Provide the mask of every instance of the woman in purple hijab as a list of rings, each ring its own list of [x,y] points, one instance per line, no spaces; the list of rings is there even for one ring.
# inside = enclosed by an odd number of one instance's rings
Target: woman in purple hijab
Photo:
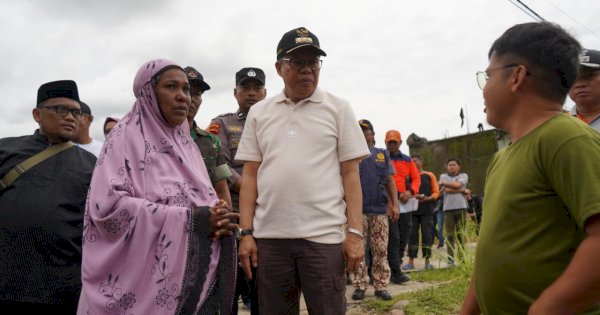
[[[133,89],[136,99],[131,111],[119,121],[107,138],[94,171],[88,197],[84,222],[82,276],[83,286],[77,314],[205,314],[230,314],[233,301],[237,264],[232,233],[238,226],[232,222],[238,215],[230,212],[226,203],[217,199],[200,152],[191,138],[186,116],[191,101],[188,80],[181,67],[169,60],[160,59],[147,62],[140,68],[135,78]]]

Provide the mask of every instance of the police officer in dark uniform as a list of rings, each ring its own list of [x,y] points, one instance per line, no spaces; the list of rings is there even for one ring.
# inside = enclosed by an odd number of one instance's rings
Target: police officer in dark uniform
[[[190,128],[192,138],[200,150],[203,158],[212,184],[219,198],[224,200],[231,206],[231,199],[226,179],[231,175],[225,159],[221,151],[221,143],[218,137],[198,127],[194,119],[202,102],[202,94],[211,88],[203,79],[203,76],[193,67],[188,66],[184,69],[190,84],[191,104],[187,118]]]
[[[218,136],[222,144],[222,153],[229,167],[231,174],[227,179],[231,195],[233,211],[239,212],[239,195],[243,163],[234,160],[250,107],[266,97],[265,80],[265,75],[262,69],[252,67],[248,67],[240,70],[236,73],[235,78],[236,87],[234,89],[234,95],[238,104],[238,110],[234,113],[229,113],[223,114],[213,119],[207,131]],[[251,314],[258,314],[258,299],[256,285],[254,281],[255,277],[249,282],[245,277],[244,273],[241,268],[238,271],[238,278],[236,292],[236,297],[241,293],[244,299],[245,290],[250,289],[249,293]],[[237,304],[235,304],[233,313],[237,314]]]

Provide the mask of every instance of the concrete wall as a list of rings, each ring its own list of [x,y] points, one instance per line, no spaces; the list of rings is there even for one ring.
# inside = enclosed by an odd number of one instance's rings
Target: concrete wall
[[[474,194],[483,195],[486,173],[489,162],[494,154],[500,149],[507,145],[509,141],[508,136],[504,132],[494,129],[461,136],[431,141],[427,141],[423,143],[418,142],[408,146],[411,155],[417,154],[422,156],[424,163],[424,169],[435,173],[437,180],[441,174],[447,172],[446,165],[447,158],[458,158],[461,162],[461,172],[469,174],[469,183],[467,187],[472,190]]]

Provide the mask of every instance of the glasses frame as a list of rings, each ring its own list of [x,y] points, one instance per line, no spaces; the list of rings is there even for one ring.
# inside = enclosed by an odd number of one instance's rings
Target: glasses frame
[[[323,60],[321,59],[307,60],[301,60],[290,58],[282,58],[279,60],[284,61],[288,61],[290,65],[291,68],[298,71],[302,70],[306,66],[308,66],[310,70],[316,71],[320,70],[322,67]],[[303,63],[300,65],[302,66],[294,65],[294,61]],[[310,65],[311,62],[314,62],[314,64]]]
[[[484,89],[489,79],[489,75],[488,73],[495,70],[504,69],[512,67],[517,67],[521,65],[517,64],[509,64],[507,65],[506,65],[490,69],[488,69],[484,71],[480,71],[476,72],[476,77],[478,85],[482,91]]]
[[[84,114],[81,109],[72,109],[67,107],[63,105],[55,105],[51,106],[48,106],[40,107],[40,109],[49,109],[53,110],[56,114],[64,118],[65,117],[70,113],[75,119],[79,119],[83,117]]]

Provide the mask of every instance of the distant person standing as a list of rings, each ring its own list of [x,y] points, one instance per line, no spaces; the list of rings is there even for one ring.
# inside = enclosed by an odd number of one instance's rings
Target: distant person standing
[[[420,177],[419,172],[413,160],[407,155],[403,154],[400,150],[400,146],[402,143],[400,131],[394,130],[386,131],[385,142],[391,161],[396,171],[394,175],[395,182],[398,193],[399,203],[405,204],[418,193],[420,186]],[[390,230],[389,234],[388,257],[392,274],[391,281],[397,284],[400,284],[410,280],[408,276],[402,272],[402,261],[408,244],[410,233],[410,226],[412,223],[411,212],[400,211],[400,216],[398,222],[389,222]]]
[[[476,225],[476,231],[478,235],[480,227],[482,218],[483,206],[483,200],[482,196],[472,194],[471,189],[465,189],[465,196],[467,200],[468,204],[467,212],[470,218],[475,221]]]
[[[235,75],[235,86],[233,93],[238,105],[238,110],[234,113],[226,113],[214,118],[208,128],[208,131],[217,136],[221,142],[222,148],[220,153],[224,158],[229,167],[230,175],[227,179],[229,189],[232,203],[232,208],[235,212],[239,212],[239,196],[241,181],[241,177],[243,166],[243,162],[234,160],[236,155],[244,129],[250,108],[257,103],[265,98],[267,92],[265,86],[266,78],[263,70],[255,67],[246,67],[239,70]],[[258,305],[258,298],[255,279],[250,279],[246,278],[243,271],[240,266],[237,276],[236,300],[241,295],[244,305],[250,308],[253,315],[259,314]],[[236,302],[234,305],[233,314],[237,314],[238,306]]]
[[[578,76],[569,93],[570,98],[575,102],[575,106],[571,109],[570,113],[588,124],[593,128],[600,132],[600,51],[588,49],[584,49],[580,56],[580,67]]]
[[[192,67],[189,66],[184,69],[190,85],[190,90],[191,102],[187,116],[187,120],[190,127],[190,133],[192,138],[200,150],[212,184],[219,198],[225,201],[231,208],[231,199],[227,183],[227,179],[231,174],[228,167],[221,150],[221,143],[218,137],[198,127],[194,119],[198,112],[202,103],[202,96],[205,91],[210,90],[210,86],[205,82],[202,74]]]
[[[390,161],[389,154],[386,150],[375,147],[374,132],[373,125],[367,120],[361,119],[359,123],[371,153],[369,157],[361,161],[359,166],[360,172],[360,177],[363,199],[363,229],[365,236],[365,246],[369,245],[372,258],[371,276],[375,292],[375,296],[383,300],[389,300],[393,298],[386,289],[390,279],[390,269],[387,257],[388,235],[389,231],[388,218],[393,222],[397,221],[399,213],[397,194],[394,179],[395,170]],[[365,262],[360,265],[359,270],[351,274],[355,290],[352,296],[353,300],[364,300],[367,283],[367,266]]]
[[[82,101],[80,101],[81,108],[82,112],[82,116],[79,122],[77,132],[74,141],[80,147],[93,154],[97,157],[99,156],[104,143],[89,136],[89,132],[90,126],[94,119],[94,117],[92,114],[91,109],[87,104]]]
[[[444,225],[446,233],[448,260],[448,265],[454,265],[456,260],[455,253],[457,246],[464,246],[464,236],[466,220],[467,205],[467,201],[464,195],[464,192],[468,183],[468,175],[465,173],[460,173],[460,160],[456,158],[452,158],[447,160],[447,167],[448,173],[441,174],[439,182],[440,192],[444,194],[443,208],[444,218]],[[455,239],[458,239],[458,245],[455,243]]]
[[[417,256],[419,248],[419,240],[421,237],[422,243],[421,248],[423,257],[425,258],[425,269],[433,269],[433,265],[430,264],[431,253],[431,249],[433,245],[434,229],[434,210],[439,193],[438,183],[434,174],[423,169],[423,163],[421,155],[413,155],[412,158],[420,172],[421,183],[419,191],[416,196],[419,202],[418,210],[412,213],[412,223],[408,254],[409,258],[409,263],[410,269],[414,269],[414,260]]]
[[[38,90],[37,103],[31,114],[39,127],[32,135],[0,139],[0,307],[2,313],[35,314],[74,314],[77,308],[81,284],[82,240],[85,202],[96,159],[94,155],[74,145],[69,141],[74,138],[82,115],[76,82],[67,80],[44,83]]]
[[[304,296],[309,314],[341,315],[346,313],[345,272],[357,271],[364,257],[362,222],[362,198],[359,173],[359,161],[371,155],[349,102],[317,88],[322,64],[321,56],[327,55],[320,47],[317,37],[302,26],[285,33],[277,46],[275,67],[284,84],[282,92],[257,104],[250,110],[236,159],[244,161],[240,200],[240,216],[241,238],[239,252],[241,263],[248,277],[253,277],[250,265],[258,267],[259,308],[262,314],[299,314],[300,293]]]
[[[106,138],[114,126],[118,123],[119,119],[111,117],[107,117],[105,120],[103,127],[103,133]]]

